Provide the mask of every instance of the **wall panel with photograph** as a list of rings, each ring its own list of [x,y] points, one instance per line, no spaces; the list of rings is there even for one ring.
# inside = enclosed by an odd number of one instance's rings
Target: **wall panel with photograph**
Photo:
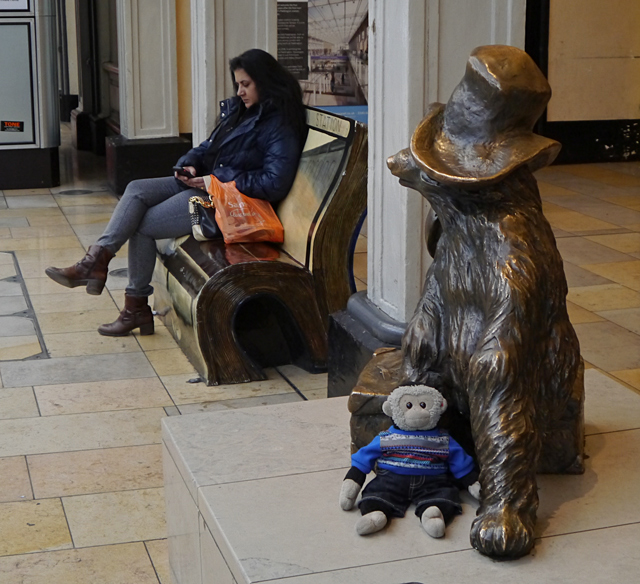
[[[311,0],[307,2],[278,0],[278,60],[299,79],[304,95],[305,104],[337,113],[367,123],[368,77],[368,0]]]

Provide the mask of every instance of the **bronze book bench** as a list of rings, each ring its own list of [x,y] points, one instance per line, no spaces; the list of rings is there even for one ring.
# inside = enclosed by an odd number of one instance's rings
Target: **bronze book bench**
[[[295,181],[290,192],[276,209],[285,231],[284,243],[225,244],[221,241],[198,242],[192,237],[158,241],[158,255],[154,276],[154,307],[192,364],[209,385],[236,383],[267,379],[262,366],[293,362],[311,372],[326,370],[328,314],[344,308],[350,295],[355,292],[352,274],[352,251],[367,204],[367,126],[330,113],[307,108],[309,132]]]

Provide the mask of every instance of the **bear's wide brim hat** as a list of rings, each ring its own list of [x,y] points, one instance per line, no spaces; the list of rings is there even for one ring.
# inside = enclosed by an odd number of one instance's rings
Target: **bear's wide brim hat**
[[[469,58],[463,79],[455,89],[446,105],[435,103],[430,105],[426,115],[417,127],[411,139],[411,152],[418,166],[431,178],[441,183],[469,189],[481,188],[499,181],[515,169],[526,164],[532,172],[548,165],[555,159],[561,147],[558,142],[533,133],[533,126],[543,112],[551,96],[551,89],[545,77],[525,51],[509,46],[491,45],[476,48]]]

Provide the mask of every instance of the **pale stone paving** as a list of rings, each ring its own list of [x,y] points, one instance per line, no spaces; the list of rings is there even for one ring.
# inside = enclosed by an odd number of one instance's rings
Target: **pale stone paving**
[[[267,381],[215,388],[187,381],[198,376],[161,323],[152,337],[101,338],[95,330],[97,325],[114,319],[122,302],[123,277],[111,276],[102,297],[88,297],[82,289],[66,289],[46,278],[43,269],[49,265],[68,265],[78,260],[105,225],[118,199],[106,189],[104,160],[71,149],[69,126],[63,128],[62,159],[75,159],[60,166],[77,170],[74,176],[63,176],[61,187],[0,192],[0,582],[45,581],[55,583],[93,582],[127,584],[169,584],[160,449],[160,419],[164,416],[299,401],[303,400],[276,368],[269,371]],[[546,215],[555,231],[570,286],[568,309],[581,342],[582,354],[595,375],[621,383],[629,392],[640,392],[640,163],[552,167],[538,173]],[[327,375],[310,375],[290,365],[279,369],[309,399],[326,398]],[[366,235],[360,235],[354,263],[357,289],[366,289]],[[126,248],[114,260],[111,269],[126,267]],[[607,408],[604,412],[614,424],[617,414]],[[620,452],[611,450],[613,464]]]

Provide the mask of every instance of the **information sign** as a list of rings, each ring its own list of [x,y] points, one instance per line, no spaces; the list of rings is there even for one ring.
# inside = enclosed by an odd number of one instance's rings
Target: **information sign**
[[[29,11],[30,7],[30,0],[0,0],[0,12],[8,12]]]

